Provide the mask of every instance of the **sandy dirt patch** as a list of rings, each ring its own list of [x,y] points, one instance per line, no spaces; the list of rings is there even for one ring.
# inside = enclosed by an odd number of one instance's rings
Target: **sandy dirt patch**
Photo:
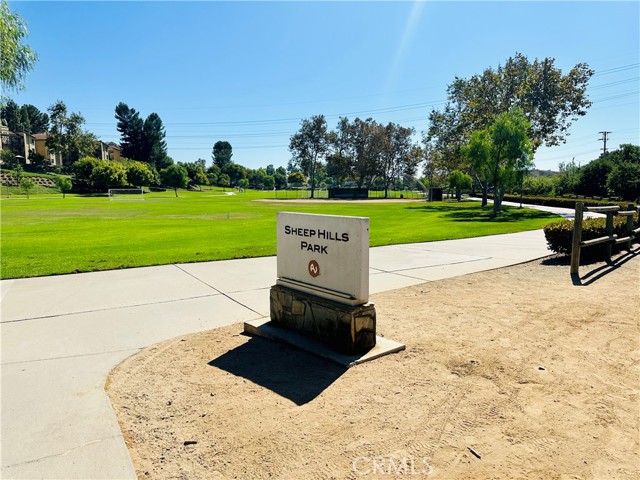
[[[567,261],[552,259],[430,283],[376,295],[379,334],[407,344],[407,350],[348,370],[283,345],[241,335],[241,324],[175,339],[148,348],[115,368],[106,385],[140,478],[345,479],[372,478],[440,478],[444,479],[515,478],[538,479],[639,478],[639,375],[640,249],[633,254],[619,256],[617,269],[600,263],[581,268],[582,286],[572,285]]]

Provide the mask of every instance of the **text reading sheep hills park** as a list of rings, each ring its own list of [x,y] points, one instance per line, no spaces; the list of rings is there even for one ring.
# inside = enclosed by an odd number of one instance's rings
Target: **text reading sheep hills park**
[[[345,232],[341,233],[322,229],[318,229],[294,227],[285,224],[284,231],[285,235],[297,236],[311,239],[326,240],[338,242],[349,242],[349,233]],[[300,250],[303,250],[317,253],[328,254],[328,245],[321,245],[305,240],[300,240]]]

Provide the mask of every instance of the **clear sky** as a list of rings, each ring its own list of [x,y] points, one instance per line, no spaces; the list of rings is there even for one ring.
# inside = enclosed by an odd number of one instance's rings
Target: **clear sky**
[[[143,114],[158,113],[165,124],[169,154],[177,161],[193,161],[203,157],[210,164],[212,145],[220,139],[231,142],[235,161],[248,167],[285,166],[289,160],[288,141],[303,118],[323,113],[333,129],[339,116],[373,118],[382,123],[391,121],[416,128],[416,140],[427,127],[430,108],[444,106],[447,85],[457,76],[467,77],[500,64],[518,51],[532,59],[552,56],[564,73],[578,62],[585,62],[597,72],[590,82],[589,95],[594,105],[573,126],[567,144],[538,150],[534,161],[539,169],[557,169],[558,163],[574,159],[584,164],[600,155],[599,131],[612,131],[607,147],[614,150],[621,143],[639,144],[640,2],[620,2],[188,2],[51,2],[9,1],[10,8],[26,20],[30,34],[26,42],[38,52],[39,62],[27,79],[25,91],[12,96],[18,104],[31,103],[43,110],[59,99],[86,118],[86,128],[104,141],[119,141],[113,110],[121,100]]]

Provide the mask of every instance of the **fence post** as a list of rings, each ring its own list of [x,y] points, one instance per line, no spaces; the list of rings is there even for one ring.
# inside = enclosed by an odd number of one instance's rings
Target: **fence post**
[[[626,249],[630,252],[633,241],[633,215],[629,215],[626,219],[626,231],[625,235],[631,238],[627,243]],[[630,203],[627,206],[626,210],[631,211],[636,209],[634,204]]]
[[[614,217],[615,212],[611,211],[606,211],[606,235],[610,237],[613,235],[613,231]],[[607,261],[611,261],[612,251],[612,246],[614,242],[610,241],[605,244],[606,245],[605,250]]]
[[[571,263],[570,274],[576,274],[579,272],[580,254],[580,247],[582,232],[583,208],[585,203],[581,202],[576,202],[575,207],[574,226],[571,259]]]

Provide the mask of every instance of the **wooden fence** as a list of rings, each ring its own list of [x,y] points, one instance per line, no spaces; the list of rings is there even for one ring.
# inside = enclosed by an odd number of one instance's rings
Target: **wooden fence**
[[[575,217],[572,248],[571,263],[571,274],[578,274],[579,270],[580,256],[581,248],[585,248],[604,243],[606,243],[606,259],[610,261],[612,252],[612,246],[614,245],[626,243],[627,250],[631,250],[631,245],[636,238],[640,238],[640,227],[633,230],[633,215],[639,210],[632,204],[628,204],[626,211],[621,211],[619,206],[587,207],[581,202],[577,202],[575,208]],[[582,241],[582,224],[584,212],[597,212],[606,214],[606,235],[598,238]],[[614,216],[626,216],[626,223],[625,236],[618,238],[618,235],[613,234],[614,226]]]

